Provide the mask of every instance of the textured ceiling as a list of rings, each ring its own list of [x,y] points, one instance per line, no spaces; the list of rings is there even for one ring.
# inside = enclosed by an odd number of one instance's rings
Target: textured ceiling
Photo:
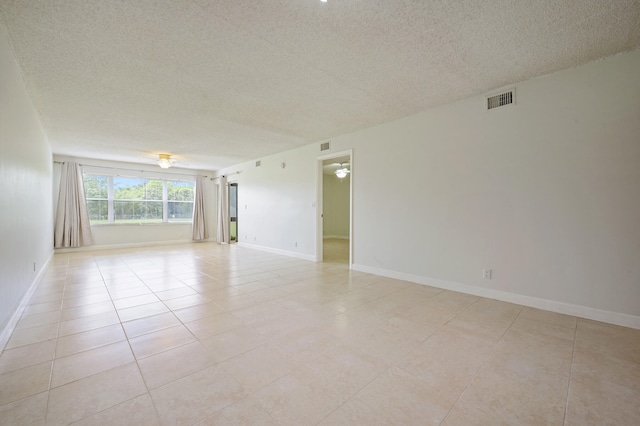
[[[0,0],[0,11],[28,86],[55,153],[151,164],[159,153],[173,153],[179,167],[215,169],[343,134],[547,73],[640,47],[640,0],[470,0],[458,1],[436,0],[327,0],[181,0]]]

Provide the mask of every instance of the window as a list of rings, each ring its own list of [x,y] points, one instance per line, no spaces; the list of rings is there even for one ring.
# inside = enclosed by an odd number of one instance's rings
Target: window
[[[84,175],[84,188],[91,225],[95,224],[108,223],[108,200],[109,178],[105,176],[92,176]]]
[[[193,214],[194,194],[194,184],[190,182],[185,182],[167,181],[167,218],[168,222],[191,222]]]
[[[158,180],[150,180],[131,178],[113,177],[113,197],[114,223],[157,223],[163,221],[163,182]]]
[[[174,181],[129,177],[95,175],[85,173],[84,178],[85,195],[91,224],[154,223],[191,223],[193,214],[194,188],[194,182]]]

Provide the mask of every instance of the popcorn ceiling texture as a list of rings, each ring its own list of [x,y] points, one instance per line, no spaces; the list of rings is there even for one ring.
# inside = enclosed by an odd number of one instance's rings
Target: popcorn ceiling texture
[[[444,1],[320,0],[147,0],[125,1],[83,0],[1,0],[0,12],[41,120],[56,154],[144,163],[154,163],[158,153],[171,153],[184,168],[216,169],[350,132],[562,69],[640,47],[640,0]]]

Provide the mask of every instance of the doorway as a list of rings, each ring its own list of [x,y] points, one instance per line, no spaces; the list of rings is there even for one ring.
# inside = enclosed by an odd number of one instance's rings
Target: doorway
[[[238,208],[238,183],[231,183],[228,185],[229,197],[229,222],[230,220],[229,228],[230,242],[238,242],[238,220],[237,216]]]
[[[349,150],[318,158],[319,169],[318,214],[317,239],[318,237],[317,260],[328,263],[351,265],[353,257],[352,240],[352,170],[352,152]]]

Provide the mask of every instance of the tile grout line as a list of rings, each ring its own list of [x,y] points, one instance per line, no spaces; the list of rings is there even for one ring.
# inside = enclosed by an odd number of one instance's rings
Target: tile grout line
[[[64,308],[64,296],[67,286],[68,270],[69,266],[68,261],[65,268],[65,276],[63,289],[62,296],[60,302],[60,315],[57,326],[56,330],[55,345],[53,353],[53,358],[51,362],[51,368],[49,376],[49,381],[47,389],[47,402],[45,408],[45,424],[49,416],[49,409],[51,393],[52,387],[51,389],[53,374],[57,353],[60,325],[62,321],[62,311]]]
[[[126,341],[139,373],[145,386],[146,392],[151,400],[157,415],[160,418],[152,398],[151,399],[150,393],[139,366],[138,361],[132,349],[127,335],[122,324],[122,322],[114,303],[113,298],[104,278],[103,272],[100,267],[100,266],[96,261],[96,265],[102,278],[103,284],[109,296],[109,300],[111,303],[118,318],[118,323],[125,337]],[[74,423],[85,419],[106,411],[118,406],[119,405],[133,400],[143,395],[141,394],[133,397],[127,400],[123,401],[99,411],[90,414],[82,418],[75,420]],[[120,367],[127,364],[125,364],[103,371],[107,372]],[[103,372],[99,372],[81,379],[82,380],[96,375]],[[95,259],[95,256],[91,256]]]
[[[473,377],[465,387],[447,413],[440,423],[440,424],[444,423],[446,419],[449,415],[451,411],[458,403],[462,398],[465,393],[473,383],[476,379],[486,364],[491,358],[499,344],[511,328],[515,322],[518,317],[522,314],[523,308],[524,307],[520,306],[520,310],[511,322],[509,326],[502,334],[493,347],[491,351],[483,362],[478,368]],[[480,298],[475,302],[468,306],[471,306],[484,298]]]
[[[357,395],[361,392],[368,386],[392,368],[394,366],[387,366],[387,368],[380,373],[375,377],[370,380],[356,392],[350,397],[329,413],[317,422],[316,424],[320,424],[331,415],[337,411],[349,402],[357,399]],[[363,401],[358,399],[362,403],[370,408],[374,408],[370,406],[370,405]],[[386,417],[382,414],[383,418],[391,423],[391,420]]]
[[[136,365],[145,385],[146,389],[155,411],[157,416],[161,421],[161,417],[156,405],[156,403],[151,394],[151,390],[150,390],[142,372],[139,365],[139,361],[132,348],[130,342],[130,340],[122,324],[122,321],[120,321],[121,326],[123,327],[123,331],[127,337],[127,341],[134,356],[135,361]],[[203,345],[199,338],[187,327],[185,322],[181,320],[169,306],[164,303],[165,301],[159,298],[158,298],[160,302],[162,302],[172,315],[179,321],[181,325],[187,329],[190,334],[194,337],[195,341],[202,345],[207,352],[210,353],[209,349]],[[158,389],[164,386],[168,385],[184,378],[191,375],[196,374],[206,369],[212,367],[207,365],[207,367],[200,369],[185,376],[176,379],[162,385]],[[146,284],[145,280],[143,279],[137,274],[132,269],[132,271],[145,285],[157,298],[156,292]],[[223,407],[216,411],[216,413],[221,411],[229,406],[235,403],[231,403],[224,407]],[[194,424],[196,424],[206,419],[207,418],[197,420]],[[221,362],[213,363],[212,366],[215,365],[220,366]],[[177,279],[181,282],[183,282],[182,280],[169,274],[171,276]],[[185,285],[190,288],[189,284],[183,283]],[[227,371],[228,372],[233,378],[233,374]],[[240,320],[244,323],[244,322],[241,318],[237,318]],[[181,347],[187,345],[187,344],[178,346]],[[235,380],[238,381],[237,378],[234,377]],[[271,417],[271,416],[267,411],[267,414]],[[197,294],[201,294],[200,293],[196,291]],[[166,352],[167,351],[163,351],[159,353]],[[225,309],[226,312],[230,312]],[[147,318],[146,316],[142,318]],[[149,332],[145,334],[150,334]],[[175,349],[175,347],[170,350]],[[210,275],[204,274],[208,276]]]
[[[139,361],[131,345],[130,338],[125,329],[121,318],[117,308],[116,308],[114,300],[105,281],[105,286],[108,292],[115,311],[119,319],[119,323],[128,345],[139,373],[146,390],[146,394],[150,400],[157,418],[157,419],[161,421],[161,417],[146,380],[145,379],[139,364]],[[146,287],[155,295],[155,292],[149,288],[147,284],[133,271],[129,265],[125,261],[125,266],[139,279],[143,282]],[[123,401],[115,405],[102,411],[106,411],[127,401]],[[143,395],[143,394],[134,397],[128,400],[128,402]]]
[[[567,425],[567,415],[569,404],[569,398],[571,387],[572,377],[574,366],[574,361],[577,341],[578,321],[576,321],[576,326],[574,332],[573,346],[572,350],[571,363],[568,380],[564,411],[563,416],[563,425]]]

